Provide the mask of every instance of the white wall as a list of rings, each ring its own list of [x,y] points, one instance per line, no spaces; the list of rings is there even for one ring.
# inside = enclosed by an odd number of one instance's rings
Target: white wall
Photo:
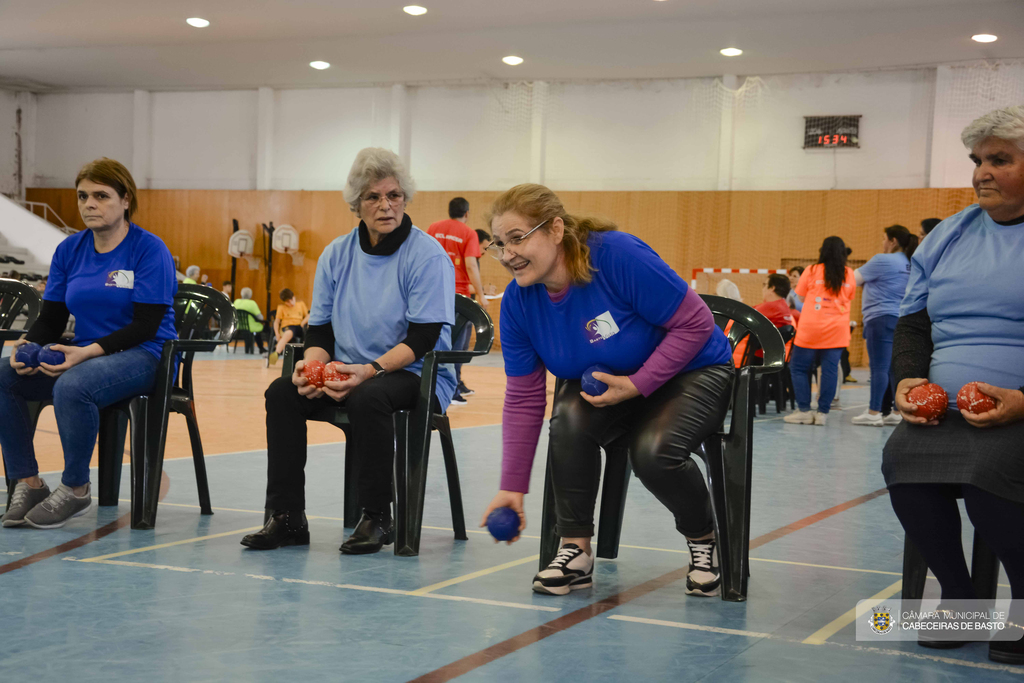
[[[17,178],[18,168],[18,156],[16,140],[17,134],[17,109],[18,105],[17,96],[13,91],[0,90],[0,195],[15,196],[21,193]]]
[[[70,186],[80,165],[101,155],[123,160],[143,187],[188,189],[341,189],[355,153],[364,146],[389,146],[407,158],[421,190],[496,190],[533,179],[562,190],[754,190],[961,187],[969,185],[970,167],[958,142],[961,127],[981,112],[1024,100],[1024,61],[992,67],[947,67],[841,74],[811,74],[752,79],[736,98],[715,79],[533,84],[284,90],[98,94],[40,94],[36,103],[33,176],[25,179],[25,186]],[[861,114],[861,149],[802,150],[804,115]],[[9,96],[0,92],[0,191],[9,184],[11,107]]]

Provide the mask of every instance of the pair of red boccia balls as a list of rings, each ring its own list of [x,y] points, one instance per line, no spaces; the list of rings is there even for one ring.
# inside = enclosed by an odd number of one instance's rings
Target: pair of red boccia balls
[[[340,371],[345,365],[338,361],[333,361],[325,364],[324,362],[316,360],[304,361],[303,371],[302,375],[306,378],[310,385],[320,388],[324,387],[325,382],[329,381],[340,382],[349,379],[350,374]]]
[[[908,402],[917,407],[915,416],[930,420],[943,418],[947,412],[948,404],[948,395],[942,387],[932,382],[912,388],[908,393],[907,398]],[[995,409],[996,405],[994,399],[981,391],[977,382],[969,382],[962,387],[957,395],[957,408],[963,412],[967,412],[977,415]]]
[[[54,344],[48,344],[42,347],[38,344],[33,342],[28,342],[16,348],[15,357],[15,361],[23,364],[27,367],[38,367],[42,363],[53,366],[60,365],[65,362],[65,354],[52,348]]]

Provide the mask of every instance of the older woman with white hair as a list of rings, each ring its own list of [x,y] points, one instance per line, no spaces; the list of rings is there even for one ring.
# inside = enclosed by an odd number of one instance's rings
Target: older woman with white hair
[[[257,302],[252,300],[252,289],[248,287],[243,287],[240,291],[240,298],[234,300],[233,305],[235,309],[247,312],[251,315],[253,319],[248,321],[248,331],[252,333],[256,344],[261,354],[266,354],[262,332],[264,328],[263,322],[264,318]],[[246,353],[250,353],[252,349],[250,342],[246,342]]]
[[[183,284],[197,284],[200,277],[200,267],[197,265],[191,265],[186,268],[185,275],[182,281]]]
[[[268,458],[266,524],[260,532],[246,536],[241,543],[255,550],[310,543],[305,511],[306,420],[321,406],[343,404],[351,416],[349,457],[357,457],[358,497],[363,513],[353,533],[339,548],[345,554],[375,553],[395,539],[391,508],[395,439],[393,412],[414,408],[418,397],[423,356],[430,350],[450,350],[455,298],[454,265],[438,241],[414,226],[404,209],[414,194],[414,186],[400,158],[388,149],[368,148],[357,153],[343,195],[360,220],[358,228],[330,243],[318,259],[304,352],[291,378],[277,378],[266,391]],[[309,384],[303,376],[305,361],[341,361],[348,380],[326,382],[321,389]],[[451,366],[440,366],[437,379],[436,410],[445,411],[456,385]]]
[[[893,357],[897,406],[904,419],[885,445],[882,467],[894,509],[908,536],[921,552],[941,586],[942,600],[971,599],[976,597],[962,548],[961,518],[956,499],[961,496],[975,530],[995,552],[1008,575],[1014,600],[1024,599],[1024,459],[1021,448],[1024,439],[1024,267],[1024,106],[1014,106],[990,112],[968,125],[961,136],[975,166],[973,184],[979,202],[942,221],[912,255],[911,272],[895,333]],[[926,419],[908,399],[910,389],[929,382],[942,386],[949,398],[949,410],[944,420]],[[994,409],[957,410],[957,393],[971,381],[994,402]],[[1024,641],[991,642],[989,657],[996,661],[1024,665]],[[1024,616],[1011,610],[1011,620],[1019,624]]]

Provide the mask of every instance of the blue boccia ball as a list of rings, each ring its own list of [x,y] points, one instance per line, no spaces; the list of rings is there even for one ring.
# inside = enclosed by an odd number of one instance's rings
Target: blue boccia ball
[[[52,349],[53,344],[48,344],[41,349],[38,354],[38,362],[54,366],[63,364],[65,361],[65,355],[63,352]]]
[[[499,541],[508,541],[514,538],[518,535],[520,524],[520,517],[515,511],[507,507],[501,507],[492,511],[487,519],[487,527],[492,536]]]
[[[28,342],[17,348],[15,355],[15,360],[26,365],[28,367],[38,367],[39,363],[38,355],[42,349],[38,343]]]
[[[581,386],[583,391],[592,396],[597,396],[603,394],[608,388],[607,384],[598,380],[593,377],[593,372],[599,372],[607,374],[615,374],[612,370],[606,366],[600,364],[589,367],[584,373],[581,380]]]

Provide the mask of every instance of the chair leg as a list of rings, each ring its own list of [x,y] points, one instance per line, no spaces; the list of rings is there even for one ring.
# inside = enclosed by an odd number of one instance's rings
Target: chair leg
[[[468,540],[463,507],[461,489],[455,450],[447,416],[437,414],[434,418],[434,425],[439,433],[445,465],[455,540]]]
[[[208,481],[201,438],[196,415],[194,403],[189,403],[189,412],[184,414],[188,429],[191,445],[201,511],[202,515],[213,515],[211,504]]]
[[[918,601],[922,598],[927,577],[928,569],[926,562],[923,556],[909,537],[905,535],[903,564],[902,597],[904,601],[911,600]]]
[[[618,553],[624,509],[631,471],[627,448],[611,448],[606,450],[606,460],[598,532],[596,556],[607,559],[615,559]]]
[[[157,455],[149,446],[149,432],[152,427],[148,413],[149,398],[144,396],[133,399],[130,404],[131,450],[130,464],[131,482],[131,529],[152,529],[155,523],[156,503],[159,499],[159,479],[162,469],[158,463],[155,467],[155,476],[152,471]],[[150,506],[148,491],[151,488],[155,489],[155,500]],[[151,477],[156,477],[155,485],[149,486]]]
[[[395,554],[401,556],[418,556],[421,534],[430,441],[430,426],[431,414],[427,405],[412,411],[397,411],[394,416],[397,449],[395,466],[396,502],[396,514],[395,523],[396,531]]]
[[[358,523],[361,511],[358,499],[358,469],[355,455],[350,450],[351,438],[346,430],[345,467],[344,479],[343,524],[345,528],[354,528]]]
[[[117,506],[119,501],[119,492],[125,442],[128,425],[128,416],[122,410],[109,408],[101,411],[98,438],[98,485],[99,489],[98,502],[99,506]]]
[[[996,598],[1000,563],[994,552],[989,548],[980,535],[975,532],[972,555],[972,580],[978,600],[992,600]]]
[[[539,565],[540,570],[546,569],[557,553],[560,539],[555,530],[556,522],[555,502],[550,462],[550,446],[549,446],[547,471],[545,477],[543,506],[542,510],[540,534]]]

